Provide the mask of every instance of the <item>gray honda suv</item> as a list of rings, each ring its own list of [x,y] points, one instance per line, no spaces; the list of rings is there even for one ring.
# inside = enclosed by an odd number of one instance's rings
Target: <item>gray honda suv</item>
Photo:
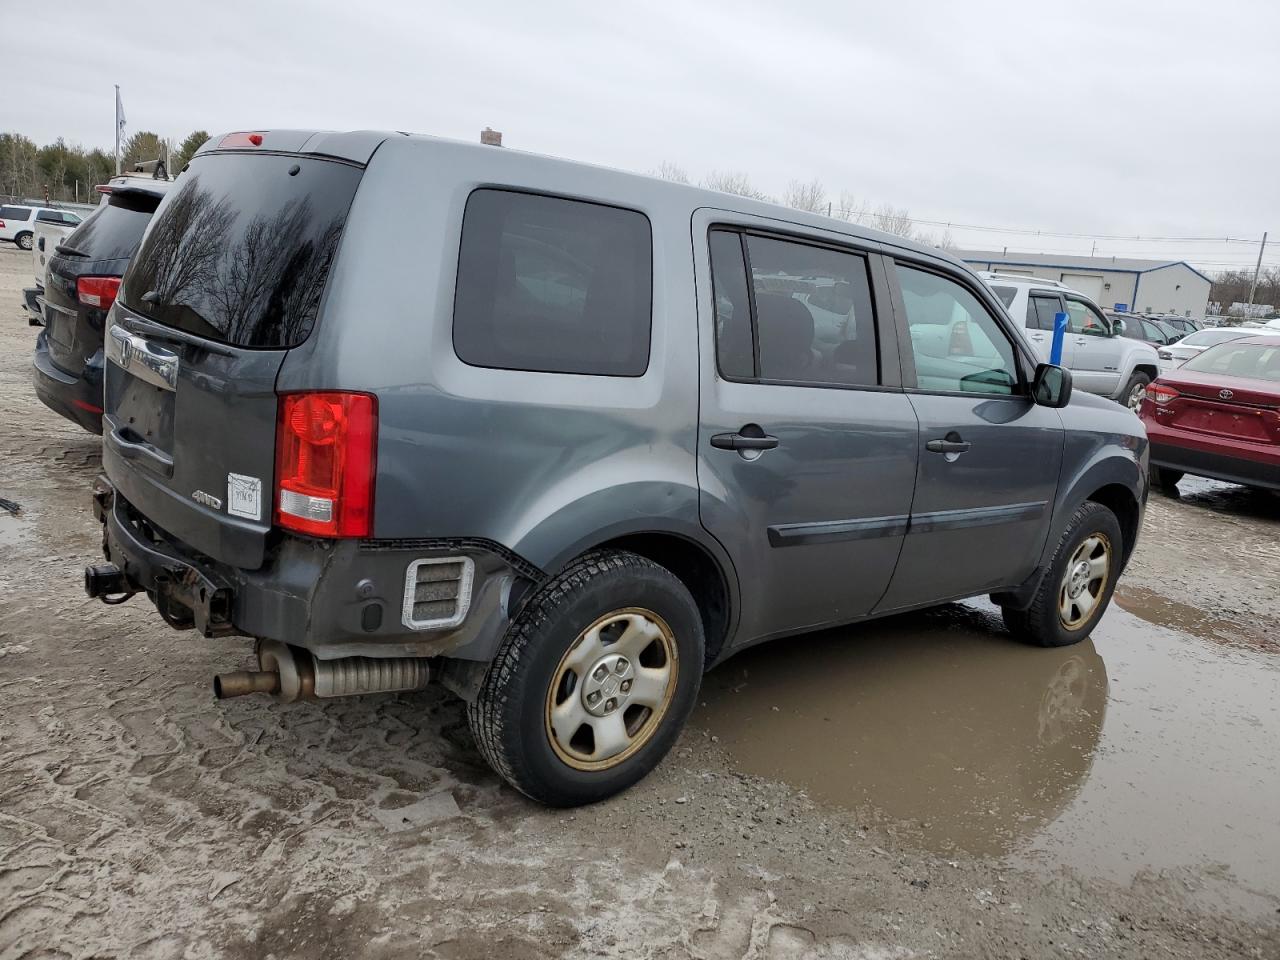
[[[87,593],[114,603],[144,593],[172,627],[254,639],[257,668],[214,678],[219,698],[261,691],[286,700],[417,689],[436,681],[464,699],[478,748],[503,779],[536,800],[561,806],[598,800],[634,784],[664,757],[691,711],[704,670],[752,644],[977,595],[991,595],[1014,636],[1043,646],[1076,643],[1096,625],[1134,548],[1148,492],[1147,438],[1129,409],[1071,390],[1070,373],[1037,358],[981,279],[944,253],[859,227],[706,190],[503,149],[398,134],[261,131],[213,137],[161,204],[125,277],[105,334],[104,473],[94,489],[106,560],[85,570]]]

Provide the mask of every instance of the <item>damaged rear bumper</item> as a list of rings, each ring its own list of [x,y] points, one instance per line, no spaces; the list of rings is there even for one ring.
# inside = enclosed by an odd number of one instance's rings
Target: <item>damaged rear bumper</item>
[[[280,641],[309,651],[321,660],[348,657],[445,657],[488,662],[494,655],[519,601],[542,576],[538,570],[497,545],[473,540],[364,541],[316,539],[279,535],[260,570],[242,570],[196,554],[155,526],[115,491],[107,477],[99,477],[94,483],[94,512],[104,526],[103,551],[109,566],[86,569],[86,592],[116,603],[135,593],[146,593],[166,622],[178,629],[194,629],[206,637],[235,634]],[[453,562],[464,565],[468,573],[459,621],[439,627],[415,626],[413,599],[423,594],[425,585],[415,583],[416,570]]]

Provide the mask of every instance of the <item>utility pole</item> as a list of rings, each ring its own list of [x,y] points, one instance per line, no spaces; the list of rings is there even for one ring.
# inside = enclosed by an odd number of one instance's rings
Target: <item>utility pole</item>
[[[1253,306],[1255,294],[1258,282],[1263,254],[1267,241],[1267,232],[1264,231],[1261,243],[1254,275],[1252,281],[1248,301],[1248,305]]]

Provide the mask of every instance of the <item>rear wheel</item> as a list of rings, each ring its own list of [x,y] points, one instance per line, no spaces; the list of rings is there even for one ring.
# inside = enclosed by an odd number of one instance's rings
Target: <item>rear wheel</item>
[[[646,775],[670,749],[694,705],[702,674],[704,640],[699,610],[687,589],[670,571],[638,555],[620,551],[597,551],[578,559],[534,597],[509,630],[467,715],[473,735],[486,761],[510,784],[534,800],[558,807],[596,802],[627,788]]]
[[[23,250],[31,250],[33,245],[32,233],[28,232],[24,232],[16,236],[14,241],[19,248]]]
[[[1176,495],[1178,491],[1177,485],[1185,475],[1183,471],[1167,469],[1153,466],[1151,470],[1151,476],[1152,484],[1167,493]]]
[[[1151,378],[1147,374],[1137,370],[1129,380],[1122,395],[1122,402],[1130,409],[1137,413],[1145,396],[1147,388],[1151,382]]]
[[[1112,597],[1123,553],[1122,533],[1115,515],[1105,506],[1088,500],[1075,511],[1061,537],[1053,558],[1030,606],[1024,610],[1002,608],[1004,621],[1012,634],[1020,640],[1042,646],[1066,646],[1085,639],[1103,615]]]

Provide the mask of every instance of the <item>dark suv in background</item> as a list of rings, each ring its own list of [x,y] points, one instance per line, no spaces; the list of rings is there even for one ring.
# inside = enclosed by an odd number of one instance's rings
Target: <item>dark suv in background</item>
[[[103,389],[103,337],[107,315],[115,300],[124,273],[159,202],[172,184],[168,181],[119,176],[98,189],[108,197],[79,227],[55,247],[47,263],[44,290],[40,304],[44,325],[37,338],[34,359],[34,383],[38,398],[54,411],[94,433],[102,433]]]
[[[664,756],[694,706],[704,670],[751,644],[977,595],[992,595],[1014,636],[1038,645],[1079,642],[1101,618],[1136,541],[1148,490],[1146,433],[1129,409],[1071,388],[1070,371],[1041,362],[992,292],[969,268],[938,250],[836,220],[682,185],[509,150],[399,134],[254,131],[216,137],[198,152],[163,204],[126,276],[107,328],[103,471],[93,494],[107,561],[84,571],[87,593],[115,602],[144,593],[169,624],[205,635],[254,637],[257,669],[218,675],[217,696],[270,692],[285,700],[416,689],[435,679],[463,698],[479,750],[501,776],[529,796],[554,805],[594,801],[632,785]]]

